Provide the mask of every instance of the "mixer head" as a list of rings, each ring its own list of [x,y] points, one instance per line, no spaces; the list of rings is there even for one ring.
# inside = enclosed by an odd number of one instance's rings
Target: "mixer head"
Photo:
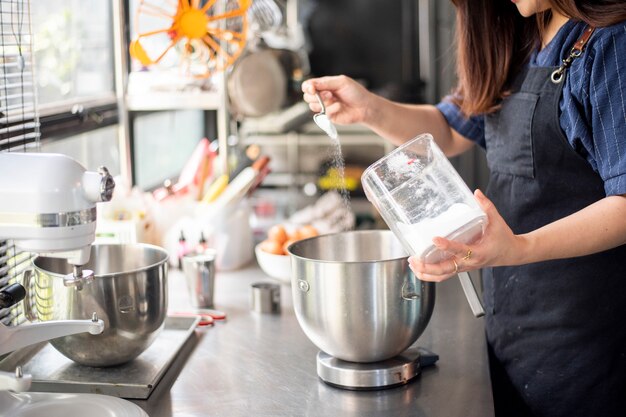
[[[99,172],[86,171],[80,164],[68,156],[60,154],[32,153],[1,153],[0,158],[0,193],[3,197],[0,201],[0,239],[13,239],[16,246],[25,251],[67,259],[69,263],[77,266],[75,273],[82,277],[87,273],[80,267],[89,261],[90,246],[95,239],[96,217],[96,202],[110,201],[115,185],[113,179],[106,168],[101,168]]]

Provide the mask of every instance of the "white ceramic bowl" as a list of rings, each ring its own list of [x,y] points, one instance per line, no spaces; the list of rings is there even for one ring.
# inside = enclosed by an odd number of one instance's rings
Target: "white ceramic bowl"
[[[266,252],[261,249],[259,243],[255,247],[256,258],[261,269],[269,276],[282,282],[282,283],[289,284],[291,283],[291,270],[290,255],[279,255]]]

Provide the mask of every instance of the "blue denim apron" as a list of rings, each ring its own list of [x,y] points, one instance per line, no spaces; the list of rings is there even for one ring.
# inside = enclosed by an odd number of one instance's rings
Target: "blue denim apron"
[[[484,272],[484,294],[486,310],[486,328],[496,415],[505,417],[524,416],[603,417],[626,416],[626,245],[611,250],[588,256],[509,267],[488,268]],[[568,142],[559,125],[559,102],[564,82],[555,83],[550,80],[553,68],[530,68],[516,79],[512,95],[503,100],[501,110],[486,117],[486,147],[490,178],[487,194],[515,234],[526,233],[569,215],[605,197],[602,179]]]

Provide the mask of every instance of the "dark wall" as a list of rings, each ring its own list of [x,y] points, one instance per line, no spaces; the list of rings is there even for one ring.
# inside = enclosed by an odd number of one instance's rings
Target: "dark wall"
[[[417,39],[417,15],[415,1],[398,0],[318,0],[310,2],[305,24],[306,29],[312,45],[310,56],[311,70],[315,76],[343,74],[362,80],[369,89],[392,99],[407,102],[420,102],[422,97],[419,79]]]

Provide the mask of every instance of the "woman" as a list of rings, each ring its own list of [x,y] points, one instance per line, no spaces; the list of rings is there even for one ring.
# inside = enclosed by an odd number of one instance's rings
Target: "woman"
[[[432,240],[437,247],[455,255],[452,259],[429,265],[411,256],[410,267],[424,281],[442,281],[459,272],[483,268],[486,329],[496,416],[626,416],[626,201],[626,3],[622,0],[472,0],[454,0],[457,10],[458,86],[454,94],[435,106],[397,104],[376,96],[345,76],[312,79],[303,84],[304,98],[315,113],[320,109],[313,94],[320,93],[331,121],[341,124],[360,122],[397,145],[423,132],[430,132],[448,157],[457,155],[477,144],[485,148],[490,172],[487,197],[477,190],[474,195],[490,220],[482,241],[469,246],[438,238]]]

